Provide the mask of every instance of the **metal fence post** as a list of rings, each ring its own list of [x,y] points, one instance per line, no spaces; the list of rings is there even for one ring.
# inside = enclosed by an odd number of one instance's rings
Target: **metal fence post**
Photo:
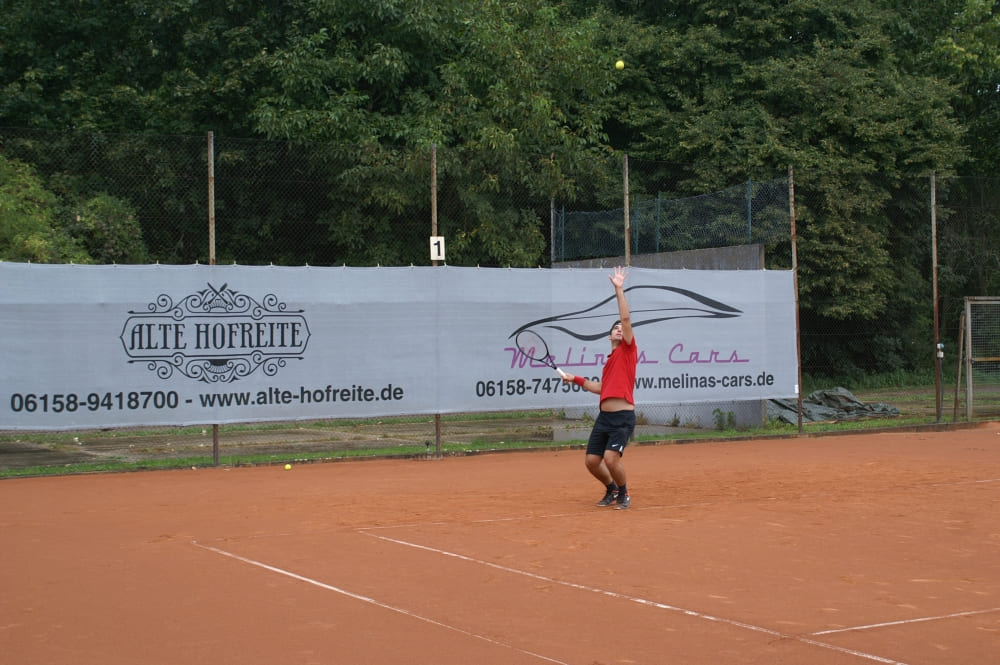
[[[623,181],[624,203],[624,225],[625,265],[630,267],[630,220],[629,197],[629,185],[628,154],[623,155]]]
[[[942,369],[943,347],[940,341],[939,318],[937,235],[936,202],[936,173],[932,170],[930,177],[930,208],[932,239],[932,285],[935,371],[936,422],[940,423],[942,416]]]
[[[797,423],[799,435],[803,433],[802,384],[801,337],[799,305],[798,267],[797,250],[797,237],[795,207],[793,166],[789,165],[788,170],[789,192],[789,206],[791,241],[792,267],[795,302],[795,333],[798,373],[796,390],[797,394]]]
[[[208,221],[209,265],[216,265],[215,216],[215,185],[214,162],[214,132],[210,130],[207,134],[207,166],[208,172],[207,176],[208,198]],[[216,422],[212,427],[213,437],[213,466],[219,466],[219,426]]]
[[[430,184],[431,202],[431,236],[438,236],[437,184],[437,155],[436,144],[431,144],[431,180]],[[435,449],[437,458],[441,456],[441,417],[440,413],[436,413],[434,418],[435,426]],[[433,260],[432,265],[437,266],[439,261]]]

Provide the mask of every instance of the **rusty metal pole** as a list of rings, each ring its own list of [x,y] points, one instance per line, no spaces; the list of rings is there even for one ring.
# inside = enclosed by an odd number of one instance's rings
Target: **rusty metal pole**
[[[936,422],[940,423],[942,419],[943,400],[942,387],[942,377],[943,345],[940,340],[938,280],[938,271],[936,201],[936,173],[932,171],[930,177],[930,196],[932,243],[932,273],[933,325],[935,365],[935,388],[936,410]]]
[[[437,157],[436,144],[432,144],[431,149],[431,181],[430,185],[431,193],[431,237],[438,236],[437,186]],[[437,458],[441,456],[441,417],[440,413],[435,413],[435,449]],[[438,261],[432,259],[432,265],[437,267]]]
[[[215,183],[214,164],[214,132],[209,131],[207,135],[207,157],[208,179],[208,206],[209,264],[214,266],[216,262],[215,219],[215,196],[214,187]],[[212,427],[213,437],[213,466],[219,466],[219,426],[216,422]]]
[[[797,234],[794,189],[794,177],[793,166],[789,165],[788,169],[789,187],[789,205],[791,240],[791,251],[793,279],[793,286],[795,298],[795,332],[798,373],[796,389],[797,393],[798,429],[799,434],[803,434],[802,381],[800,327],[797,246]]]
[[[626,153],[623,158],[623,181],[624,203],[624,225],[625,247],[625,265],[630,267],[630,217],[629,194],[629,182],[628,157]]]

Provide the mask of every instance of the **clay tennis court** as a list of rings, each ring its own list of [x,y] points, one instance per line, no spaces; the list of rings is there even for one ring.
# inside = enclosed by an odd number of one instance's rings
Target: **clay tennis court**
[[[819,665],[996,663],[1000,655],[1000,423],[968,429],[630,447],[625,455],[634,507],[623,512],[594,506],[602,489],[586,475],[580,450],[494,454],[427,460],[386,460],[230,469],[225,468],[6,480],[1,482],[0,640],[4,662],[84,665],[137,663],[533,665],[783,663]]]

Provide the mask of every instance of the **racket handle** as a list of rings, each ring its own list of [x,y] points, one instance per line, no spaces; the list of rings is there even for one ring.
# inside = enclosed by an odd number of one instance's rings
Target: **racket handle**
[[[568,378],[568,376],[564,371],[559,368],[556,368],[556,370],[560,376],[564,379]]]

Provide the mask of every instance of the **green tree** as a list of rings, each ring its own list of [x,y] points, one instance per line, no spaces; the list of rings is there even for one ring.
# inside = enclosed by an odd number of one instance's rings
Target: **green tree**
[[[220,187],[216,201],[225,258],[243,262],[279,260],[358,264],[423,262],[426,256],[430,147],[440,147],[441,230],[454,238],[452,259],[485,265],[536,265],[544,260],[549,197],[589,194],[579,176],[592,168],[589,152],[602,150],[603,97],[609,90],[609,57],[592,49],[601,25],[569,16],[559,3],[452,0],[418,4],[404,0],[209,3],[172,0],[152,4],[136,0],[85,7],[73,2],[21,3],[0,0],[0,58],[5,96],[0,99],[0,123],[21,127],[99,131],[101,155],[131,156],[138,171],[158,179],[147,206],[169,216],[173,243],[154,227],[144,233],[157,259],[183,262],[204,259],[204,214],[204,195],[184,179],[186,146],[174,156],[151,134],[215,132],[221,148],[217,156],[219,184],[236,175],[257,184],[252,196]],[[123,198],[113,184],[77,176],[87,165],[61,166],[51,157],[41,173],[61,180],[68,198],[84,198],[98,190]],[[311,191],[260,178],[256,173],[286,157],[294,170],[289,182],[311,182]],[[255,136],[293,143],[302,156],[277,155],[281,149],[234,144],[225,139]],[[307,239],[308,250],[297,255],[290,247]],[[148,222],[152,213],[137,205],[136,210]]]
[[[454,149],[448,172],[455,180],[463,205],[452,213],[451,223],[458,226],[459,249],[478,247],[478,251],[459,253],[470,263],[531,266],[543,263],[550,197],[570,202],[584,195],[599,172],[598,165],[608,153],[603,125],[608,109],[604,99],[613,91],[613,57],[599,46],[604,29],[596,19],[575,20],[557,6],[535,0],[520,3],[488,2],[470,24],[461,54],[442,68],[443,88],[439,105],[445,142]],[[479,223],[472,229],[460,222],[471,215]]]
[[[83,5],[77,2],[22,3],[0,0],[0,125],[59,131],[4,148],[36,165],[40,176],[66,201],[86,201],[102,192],[128,202],[139,218],[153,258],[166,262],[207,261],[205,162],[205,132],[212,129],[221,136],[253,136],[255,132],[250,111],[261,89],[257,58],[278,40],[294,19],[285,3],[258,2],[222,3],[176,0],[152,3],[137,0]],[[250,234],[245,242],[232,245],[247,250],[239,259],[252,262],[272,247],[267,236]],[[273,190],[261,189],[260,200],[270,203],[287,200]],[[220,200],[218,205],[236,213],[235,202]],[[197,137],[193,150],[188,138]]]
[[[993,0],[951,0],[946,5],[953,10],[952,21],[945,31],[935,35],[934,47],[927,57],[939,72],[956,82],[958,90],[954,105],[967,130],[970,159],[962,171],[968,175],[1000,175],[1000,7]]]
[[[905,357],[903,335],[929,288],[929,275],[899,266],[926,266],[930,242],[911,242],[927,236],[928,218],[893,205],[908,179],[957,166],[964,159],[962,127],[950,107],[954,88],[913,64],[920,59],[900,48],[890,35],[905,34],[907,22],[927,16],[916,13],[900,16],[876,0],[770,2],[703,0],[664,4],[659,10],[640,2],[641,29],[616,33],[630,64],[616,101],[625,109],[625,121],[609,131],[617,146],[636,156],[687,165],[678,176],[677,195],[719,190],[747,178],[769,179],[795,168],[803,332],[814,335],[880,325],[888,332],[876,346],[893,349],[899,364],[913,363],[915,356]],[[856,359],[827,334],[821,355]]]
[[[902,178],[964,164],[962,128],[951,115],[957,107],[979,165],[988,165],[995,136],[996,23],[991,2],[971,0],[910,4],[897,0],[764,2],[760,0],[655,2],[648,0],[442,0],[430,4],[398,0],[211,3],[187,0],[86,5],[64,1],[29,3],[0,0],[0,123],[9,126],[88,130],[77,161],[70,169],[66,154],[36,155],[39,176],[65,201],[82,201],[101,193],[132,202],[152,255],[165,261],[205,260],[205,192],[190,175],[205,142],[173,152],[151,133],[197,135],[210,129],[219,137],[219,183],[243,178],[253,189],[217,192],[221,236],[230,260],[363,264],[425,261],[430,147],[438,145],[439,217],[453,260],[486,265],[533,265],[544,261],[549,199],[617,205],[612,148],[669,165],[675,182],[669,195],[688,196],[782,175],[794,164],[800,193],[803,308],[821,324],[900,317],[897,294],[923,288],[895,267],[920,264],[922,248],[900,240],[922,232],[922,223],[896,203]],[[128,160],[132,169],[156,180],[141,206],[134,188],[81,175],[93,155]],[[290,165],[286,182],[267,181],[259,173],[286,158]],[[264,145],[225,140],[262,136],[276,140]],[[619,56],[627,62],[621,73],[611,66]]]
[[[455,239],[448,252],[460,262],[487,265],[536,265],[543,261],[549,200],[556,193],[572,196],[579,187],[573,170],[588,168],[587,152],[602,149],[602,106],[597,100],[610,89],[607,56],[599,57],[593,48],[601,27],[594,21],[577,21],[549,2],[455,1],[429,5],[389,0],[367,3],[331,2],[315,8],[282,45],[258,59],[270,73],[268,92],[261,96],[252,114],[259,130],[274,138],[331,142],[341,147],[340,162],[351,166],[340,174],[327,224],[348,260],[403,260],[368,242],[350,244],[352,239],[370,239],[406,227],[408,211],[427,209],[428,161],[432,144],[440,146],[441,229]],[[408,246],[420,248],[416,260],[422,260],[428,227],[424,223]],[[399,149],[418,150],[421,162],[399,157]],[[413,177],[392,177],[389,171]]]
[[[169,0],[153,3],[131,0],[109,4],[56,1],[30,3],[0,0],[0,66],[4,95],[0,96],[0,116],[8,126],[54,129],[77,129],[111,131],[203,132],[212,129],[250,136],[249,104],[253,104],[257,55],[271,44],[292,19],[283,3],[256,1],[229,3]]]
[[[142,231],[135,212],[127,202],[106,194],[100,194],[81,203],[67,225],[68,232],[82,244],[90,258],[97,263],[115,263],[138,264],[144,263],[149,259],[142,237]]]
[[[57,223],[59,202],[55,194],[46,190],[30,166],[15,160],[9,160],[0,153],[0,259],[8,261],[26,261],[46,263],[90,263],[89,257]]]

